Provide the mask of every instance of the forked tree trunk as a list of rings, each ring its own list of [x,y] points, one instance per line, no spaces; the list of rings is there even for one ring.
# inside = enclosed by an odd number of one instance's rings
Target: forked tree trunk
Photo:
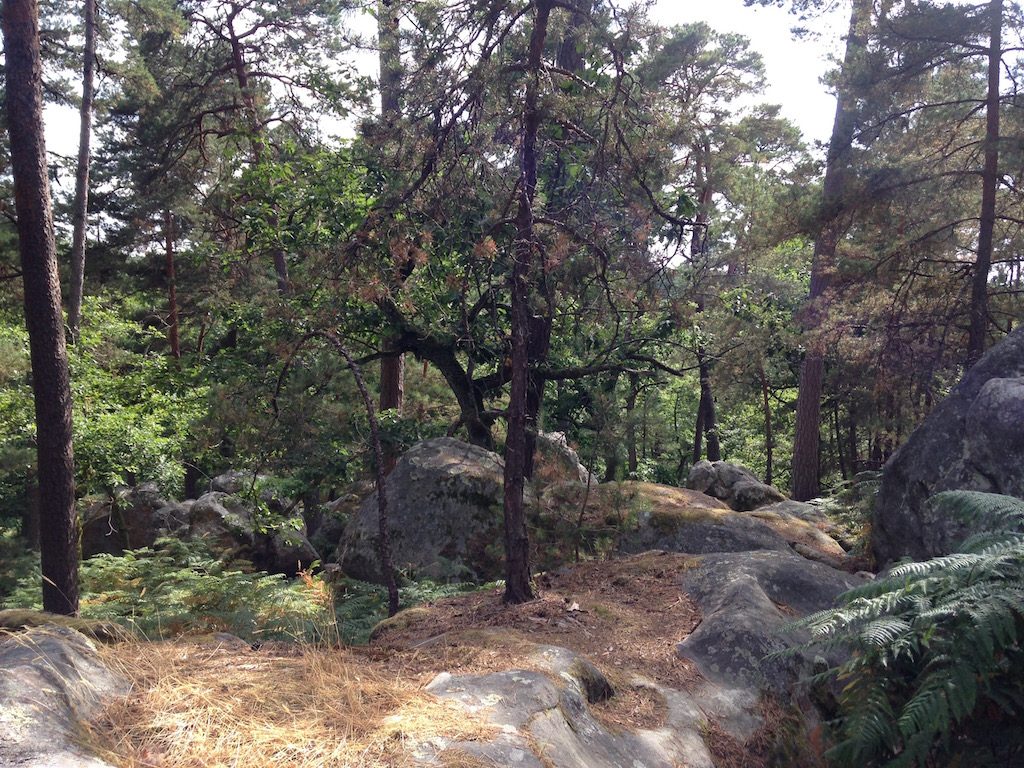
[[[541,116],[540,93],[540,73],[552,0],[536,0],[534,24],[529,43],[527,67],[528,82],[523,114],[519,200],[515,222],[516,230],[511,281],[511,303],[512,365],[504,473],[504,509],[506,568],[505,603],[522,603],[534,597],[530,580],[529,549],[523,495],[526,463],[530,340],[530,276],[534,250],[533,203],[537,182],[537,140]]]
[[[78,611],[78,546],[72,442],[72,406],[43,127],[42,71],[40,56],[37,0],[4,0],[2,8],[2,27],[6,60],[6,104],[26,320],[29,337],[36,422],[43,608],[51,612],[73,615]]]
[[[1001,45],[1003,10],[1002,0],[990,0],[990,21],[991,27],[988,60],[988,88],[986,104],[986,128],[984,162],[982,178],[982,201],[977,255],[973,272],[970,311],[970,323],[967,356],[967,367],[972,366],[984,353],[988,332],[988,280],[992,261],[998,175],[1000,124],[1000,82],[1002,50]]]
[[[68,305],[68,324],[72,341],[77,342],[80,331],[81,309],[83,299],[90,164],[97,31],[96,26],[97,0],[84,0],[84,25],[85,41],[83,59],[82,99],[80,107],[80,139],[76,170],[76,182],[73,206],[73,230],[71,260],[71,276]]]

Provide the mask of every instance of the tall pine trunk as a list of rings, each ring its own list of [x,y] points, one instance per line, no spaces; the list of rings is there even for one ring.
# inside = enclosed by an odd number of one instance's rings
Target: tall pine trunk
[[[42,71],[40,56],[37,0],[4,0],[2,8],[2,27],[6,60],[6,104],[26,320],[29,337],[36,425],[43,608],[52,612],[73,615],[78,611],[78,546],[72,441],[72,406],[43,127]]]
[[[245,110],[248,125],[251,157],[254,165],[259,165],[265,160],[265,131],[250,80],[250,74],[245,60],[242,44],[234,28],[235,20],[242,7],[232,6],[233,9],[226,21],[228,34],[232,51],[232,66]],[[282,247],[274,245],[271,252],[279,294],[283,296],[292,292],[286,254]],[[269,224],[272,230],[277,230],[279,225],[277,210],[271,209]]]
[[[166,210],[164,215],[165,255],[165,274],[168,285],[168,340],[171,356],[176,359],[181,358],[179,327],[179,318],[176,285],[175,242],[174,219],[170,210]]]
[[[77,161],[75,195],[73,205],[73,228],[71,262],[71,275],[68,304],[68,324],[72,341],[77,341],[80,333],[81,308],[83,299],[86,252],[87,213],[88,207],[92,125],[96,52],[96,20],[97,0],[84,0],[84,25],[85,41],[83,59],[82,98],[80,109],[80,137]]]
[[[846,229],[842,201],[856,125],[855,96],[849,80],[857,67],[866,43],[865,34],[872,8],[870,0],[853,0],[841,81],[837,87],[837,105],[826,162],[822,204],[824,222],[816,238],[812,261],[811,279],[804,325],[807,342],[807,349],[800,374],[792,464],[792,498],[805,501],[820,494],[819,453],[821,406],[824,375],[824,340],[818,332],[827,314],[826,292],[830,285],[838,243]]]
[[[758,370],[762,399],[762,408],[764,423],[765,449],[765,465],[766,465],[764,482],[769,485],[773,484],[774,472],[773,452],[774,446],[774,435],[773,422],[770,401],[770,391],[768,379],[762,362]]]
[[[527,66],[528,81],[523,114],[519,200],[515,222],[516,230],[511,281],[512,366],[504,472],[504,509],[506,568],[505,603],[521,603],[533,598],[530,581],[529,548],[523,497],[527,447],[530,334],[530,281],[534,249],[533,203],[537,184],[537,140],[541,118],[540,79],[542,59],[553,0],[536,0],[534,24],[530,39]]]
[[[982,201],[977,255],[972,277],[967,365],[971,366],[980,358],[985,349],[988,332],[988,281],[992,258],[998,176],[1000,124],[1000,76],[1002,49],[1001,45],[1003,10],[1002,0],[990,0],[991,29],[988,57],[988,87],[986,105],[986,129],[984,159],[982,179]]]
[[[401,68],[399,30],[399,20],[397,14],[397,0],[381,0],[378,7],[378,35],[382,126],[393,128],[401,117]],[[379,407],[381,411],[394,410],[400,415],[404,406],[405,359],[403,354],[396,353],[382,358],[380,362],[380,380]],[[385,455],[385,468],[389,473],[396,461],[393,449],[388,448]],[[390,351],[395,346],[390,338],[384,342],[385,351]]]

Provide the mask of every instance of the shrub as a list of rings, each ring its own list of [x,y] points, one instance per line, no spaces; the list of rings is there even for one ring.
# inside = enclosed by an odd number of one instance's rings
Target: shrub
[[[842,682],[836,745],[828,755],[840,766],[910,766],[957,765],[969,760],[972,765],[1020,765],[1024,759],[1024,737],[1017,720],[1024,709],[1024,551],[1024,501],[994,494],[958,491],[939,494],[930,502],[972,521],[981,532],[968,539],[956,553],[927,561],[902,563],[879,580],[844,594],[840,607],[813,615],[799,623],[812,629],[812,647],[844,650],[846,660],[824,674]]]
[[[330,592],[321,581],[311,578],[290,582],[280,576],[229,569],[225,563],[213,557],[203,544],[167,538],[158,540],[154,547],[128,551],[120,555],[98,555],[81,563],[81,614],[83,618],[117,621],[134,627],[148,637],[167,637],[185,633],[228,631],[250,641],[267,638],[331,639],[334,617]],[[18,589],[4,602],[4,607],[40,608],[38,570],[20,580]]]

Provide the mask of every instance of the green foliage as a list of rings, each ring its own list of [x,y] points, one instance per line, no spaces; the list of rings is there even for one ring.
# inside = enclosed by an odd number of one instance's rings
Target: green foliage
[[[18,537],[16,528],[0,526],[0,602],[6,599],[17,587],[23,576],[34,568],[38,560],[38,553],[26,548],[24,540]]]
[[[848,654],[847,660],[828,673],[843,683],[837,744],[830,753],[838,766],[909,766],[952,765],[968,759],[973,765],[1011,765],[1024,760],[1024,740],[1018,728],[1024,707],[1024,535],[1024,500],[978,492],[950,491],[934,497],[932,502],[951,514],[969,519],[983,531],[969,538],[957,553],[923,562],[909,562],[893,568],[885,577],[843,595],[841,607],[813,615],[800,623],[812,629],[814,645],[827,650],[841,649]]]
[[[388,597],[385,587],[352,579],[344,578],[336,585],[337,594],[335,606],[338,630],[342,641],[347,644],[363,644],[368,643],[372,629],[388,616]],[[452,596],[480,590],[495,589],[496,583],[490,583],[481,585],[460,583],[446,584],[426,580],[410,583],[400,589],[401,607],[406,608]]]
[[[83,618],[118,621],[135,628],[148,637],[169,637],[184,633],[227,631],[249,640],[264,638],[321,639],[333,620],[324,590],[302,580],[289,582],[280,576],[231,570],[198,542],[183,542],[170,538],[158,540],[154,547],[125,552],[121,556],[99,555],[81,563],[81,614]],[[20,579],[18,588],[4,602],[3,607],[39,609],[41,602],[38,570]]]

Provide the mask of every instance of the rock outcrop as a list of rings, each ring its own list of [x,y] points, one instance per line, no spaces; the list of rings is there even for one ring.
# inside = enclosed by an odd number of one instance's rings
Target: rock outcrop
[[[167,508],[169,503],[163,496],[156,483],[148,482],[132,488],[119,488],[112,496],[94,501],[87,506],[82,517],[81,545],[83,558],[102,553],[117,554],[125,550],[151,546],[165,528],[165,522],[158,512]]]
[[[792,634],[786,627],[794,619],[832,606],[839,594],[862,583],[858,578],[819,563],[811,562],[790,551],[752,551],[706,555],[700,558],[698,566],[684,577],[683,587],[701,608],[704,617],[698,628],[676,647],[679,653],[696,661],[702,673],[711,680],[784,694],[800,675],[808,671],[807,660],[799,655],[767,659],[767,655],[785,650],[807,638]]]
[[[47,626],[5,636],[0,641],[0,766],[20,766],[26,768],[112,768],[108,763],[88,753],[76,740],[83,730],[83,724],[107,698],[127,693],[127,683],[101,662],[94,646],[84,635],[67,628]]]
[[[787,552],[794,551],[809,559],[819,561],[834,567],[847,568],[844,550],[828,532],[839,532],[821,510],[813,505],[788,500],[761,507],[751,512],[739,512],[729,509],[725,503],[703,493],[687,489],[644,483],[623,483],[621,493],[627,496],[636,523],[624,526],[618,540],[618,551],[629,553],[657,550],[693,554],[766,550]],[[597,493],[605,493],[603,485]]]
[[[885,565],[906,556],[919,560],[950,553],[969,532],[966,525],[932,508],[927,499],[944,490],[967,489],[1024,497],[1024,407],[1024,327],[1016,330],[984,355],[886,463],[874,511],[872,545],[878,565]]]
[[[703,460],[694,464],[689,474],[687,483],[688,487],[724,501],[729,507],[737,511],[747,511],[785,500],[785,496],[773,486],[763,483],[749,470],[739,465],[723,461],[710,462]]]
[[[499,577],[503,571],[503,460],[496,454],[451,438],[436,438],[419,443],[402,455],[387,480],[392,554],[395,566],[419,577],[447,580],[485,581]],[[356,578],[376,582],[382,581],[377,552],[378,530],[378,501],[375,493],[364,501],[346,527],[335,557],[347,574]],[[527,504],[533,506],[535,502],[532,493],[527,491]]]
[[[577,453],[569,444],[564,433],[559,432],[551,433],[542,432],[537,435],[535,458],[534,477],[542,486],[557,482],[566,482],[586,484],[589,476],[591,482],[597,484],[597,479],[592,477],[588,469],[583,466]]]
[[[118,554],[128,549],[152,546],[158,537],[169,535],[204,540],[217,555],[247,560],[261,570],[293,576],[301,569],[308,567],[320,557],[306,537],[302,507],[269,491],[260,491],[260,502],[270,514],[261,515],[253,503],[235,494],[243,490],[243,478],[252,479],[251,473],[230,472],[213,479],[212,486],[235,491],[215,490],[204,494],[198,499],[179,502],[165,498],[155,483],[145,483],[131,489],[120,489],[113,497],[92,503],[83,514],[82,555],[87,558],[100,553]]]
[[[501,735],[488,740],[422,746],[418,755],[424,764],[439,764],[431,760],[439,745],[447,752],[460,752],[489,764],[533,768],[618,768],[622,766],[714,768],[715,764],[705,739],[709,717],[740,743],[751,736],[760,721],[749,712],[757,701],[744,692],[704,685],[687,692],[671,689],[636,675],[630,682],[664,701],[666,714],[660,727],[628,731],[608,728],[594,716],[591,707],[613,692],[605,676],[591,663],[566,648],[537,644],[531,653],[531,668],[467,675],[440,674],[425,688],[428,692],[459,705],[501,728]]]

